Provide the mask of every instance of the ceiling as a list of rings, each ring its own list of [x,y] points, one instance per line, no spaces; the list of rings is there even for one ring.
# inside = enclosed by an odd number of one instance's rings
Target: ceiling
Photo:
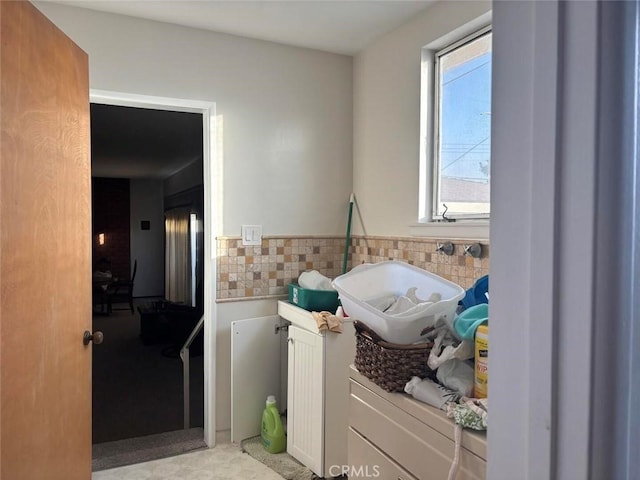
[[[262,0],[210,0],[206,1],[176,0],[99,1],[95,0],[44,0],[50,2],[186,26],[341,54],[353,55],[365,47],[376,38],[398,27],[420,11],[432,4],[435,0]],[[92,175],[103,177],[148,178],[166,178],[202,156],[202,117],[198,114],[129,108],[94,104],[91,108],[92,162]]]
[[[202,161],[203,133],[203,119],[201,114],[147,109],[99,104],[91,104],[91,140],[92,176],[99,177],[134,178],[148,178],[165,179],[195,161]]]
[[[400,26],[421,10],[432,4],[434,0],[267,0],[260,1],[250,0],[139,0],[135,1],[119,0],[44,0],[52,2],[181,25],[291,45],[350,55],[355,54],[376,38]]]

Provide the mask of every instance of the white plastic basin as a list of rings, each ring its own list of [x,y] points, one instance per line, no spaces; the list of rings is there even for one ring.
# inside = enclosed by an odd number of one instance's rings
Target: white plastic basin
[[[421,341],[425,337],[420,333],[426,328],[434,325],[439,321],[452,322],[458,303],[464,296],[465,290],[455,283],[420,268],[398,261],[390,261],[374,264],[360,265],[349,272],[334,279],[333,286],[338,292],[345,313],[354,319],[361,321],[371,328],[386,341],[401,344],[409,344]],[[403,316],[388,315],[365,302],[391,294],[397,297],[405,295],[411,287],[417,287],[416,295],[422,299],[428,299],[433,292],[441,294],[441,300],[414,314]]]

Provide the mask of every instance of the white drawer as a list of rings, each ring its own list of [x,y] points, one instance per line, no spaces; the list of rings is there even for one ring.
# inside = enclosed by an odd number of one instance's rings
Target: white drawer
[[[391,480],[416,480],[416,478],[410,474],[354,430],[350,428],[348,435],[348,445],[349,471],[347,473],[349,479],[364,479],[377,478]]]
[[[385,391],[359,373],[352,364],[350,368],[350,377],[352,381],[362,386],[390,404],[413,417],[418,421],[429,426],[452,441],[454,440],[454,430],[452,424],[452,420],[446,416],[444,412],[425,403],[418,401],[410,396],[403,393],[391,393]],[[465,428],[462,433],[462,446],[480,458],[486,461],[486,432],[479,432]]]
[[[446,479],[451,465],[454,453],[454,442],[448,437],[352,380],[349,410],[349,426],[393,460],[419,479],[430,480]],[[460,467],[457,480],[484,480],[486,475],[486,462],[463,447],[460,453]],[[453,421],[446,426],[453,431]]]

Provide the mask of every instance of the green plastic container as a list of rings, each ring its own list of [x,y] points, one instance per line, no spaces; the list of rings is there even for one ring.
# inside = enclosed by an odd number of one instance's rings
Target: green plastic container
[[[288,284],[289,294],[288,302],[309,311],[328,311],[334,314],[339,304],[338,291],[305,289],[296,284]]]
[[[279,412],[276,405],[275,395],[268,395],[266,402],[266,406],[263,412],[261,434],[263,446],[270,453],[275,454],[284,452],[286,448],[286,439]]]

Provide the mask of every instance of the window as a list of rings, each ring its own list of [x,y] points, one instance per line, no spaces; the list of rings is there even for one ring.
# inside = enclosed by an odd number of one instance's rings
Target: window
[[[491,82],[492,40],[491,28],[487,27],[435,53],[432,57],[434,62],[432,87],[433,119],[432,147],[433,151],[433,183],[431,217],[436,220],[475,218],[489,218],[490,208]]]

